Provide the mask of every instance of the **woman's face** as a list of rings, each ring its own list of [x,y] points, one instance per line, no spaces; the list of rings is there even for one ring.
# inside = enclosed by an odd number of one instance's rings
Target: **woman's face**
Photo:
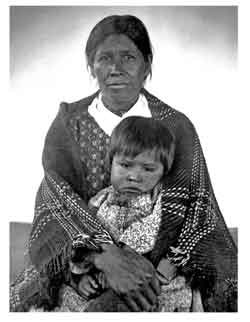
[[[102,95],[104,102],[111,103],[128,102],[135,101],[137,98],[145,80],[149,72],[149,67],[144,60],[142,53],[138,50],[136,46],[127,36],[114,34],[109,36],[99,45],[95,54],[91,70],[92,75],[97,79]]]

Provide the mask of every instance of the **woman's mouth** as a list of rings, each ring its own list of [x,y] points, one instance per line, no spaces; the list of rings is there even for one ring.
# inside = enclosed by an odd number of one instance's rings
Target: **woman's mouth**
[[[128,85],[125,83],[110,83],[112,84],[108,84],[106,85],[110,88],[116,88],[117,89],[126,87]]]

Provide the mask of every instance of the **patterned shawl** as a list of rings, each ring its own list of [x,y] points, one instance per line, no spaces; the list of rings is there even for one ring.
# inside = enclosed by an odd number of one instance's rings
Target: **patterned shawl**
[[[24,311],[33,303],[51,304],[62,280],[67,280],[67,267],[72,243],[88,235],[92,236],[94,249],[101,242],[113,242],[111,237],[98,220],[93,217],[87,206],[90,197],[109,184],[109,175],[100,161],[100,151],[95,153],[96,146],[103,150],[108,143],[108,138],[87,112],[87,108],[98,93],[72,104],[62,103],[58,113],[47,135],[43,155],[43,165],[45,175],[37,194],[35,212],[29,243],[29,253],[31,264],[25,271],[21,273],[10,289],[10,311]],[[142,92],[146,97],[153,118],[163,120],[175,135],[177,144],[175,160],[167,181],[164,183],[162,197],[162,218],[158,236],[153,250],[146,256],[156,267],[162,258],[166,257],[178,267],[179,271],[189,279],[192,286],[200,290],[205,311],[237,311],[237,249],[227,228],[215,198],[199,139],[194,126],[185,115],[167,105],[143,89]],[[84,127],[79,125],[80,120],[85,118]],[[94,140],[98,133],[100,140]],[[83,141],[78,140],[82,135]]]

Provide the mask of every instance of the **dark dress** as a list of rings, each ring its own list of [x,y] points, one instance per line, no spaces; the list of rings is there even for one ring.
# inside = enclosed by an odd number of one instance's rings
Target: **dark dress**
[[[29,274],[21,274],[11,289],[11,311],[24,310],[36,300],[37,304],[42,297],[41,290],[47,285],[50,290],[47,295],[51,300],[56,281],[52,287],[48,280],[61,281],[62,275],[66,280],[67,263],[70,245],[73,239],[82,232],[102,231],[101,241],[111,242],[110,236],[100,224],[93,221],[87,207],[88,200],[100,190],[109,185],[109,174],[105,165],[105,156],[109,138],[88,112],[88,107],[97,94],[71,104],[62,103],[58,114],[47,135],[43,155],[43,162],[45,177],[37,194],[35,215],[30,240],[29,251],[32,267]],[[198,136],[193,125],[185,115],[167,105],[143,89],[142,92],[146,98],[153,118],[162,120],[175,134],[177,147],[174,163],[164,187],[162,202],[162,221],[154,249],[146,256],[156,267],[162,258],[167,257],[190,282],[192,287],[200,290],[205,311],[218,311],[222,312],[237,311],[237,250],[216,201]],[[61,276],[57,280],[54,276]]]

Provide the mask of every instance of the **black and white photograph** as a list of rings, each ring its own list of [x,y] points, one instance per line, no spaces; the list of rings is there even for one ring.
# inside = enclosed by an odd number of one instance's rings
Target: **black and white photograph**
[[[241,163],[240,156],[246,148],[241,137],[245,130],[239,104],[238,77],[238,39],[239,5],[83,5],[9,5],[9,86],[8,111],[4,122],[7,144],[8,182],[5,187],[9,236],[8,258],[9,266],[9,312],[99,312],[202,313],[213,312],[238,313],[238,240],[243,214],[242,201],[247,193],[242,183],[246,161]]]

